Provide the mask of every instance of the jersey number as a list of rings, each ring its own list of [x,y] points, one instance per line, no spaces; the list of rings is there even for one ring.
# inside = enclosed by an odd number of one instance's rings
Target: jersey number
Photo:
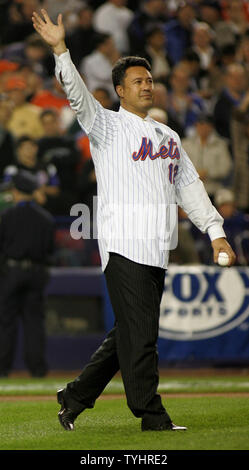
[[[170,163],[168,167],[169,175],[169,180],[171,184],[175,184],[175,178],[177,174],[178,170],[178,165],[173,166],[175,165],[172,162],[171,165]]]

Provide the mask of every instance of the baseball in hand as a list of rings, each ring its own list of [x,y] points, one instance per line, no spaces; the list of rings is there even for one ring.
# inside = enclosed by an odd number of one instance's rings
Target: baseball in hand
[[[218,264],[223,267],[224,267],[228,266],[229,262],[229,257],[227,253],[225,252],[220,252],[218,256]]]

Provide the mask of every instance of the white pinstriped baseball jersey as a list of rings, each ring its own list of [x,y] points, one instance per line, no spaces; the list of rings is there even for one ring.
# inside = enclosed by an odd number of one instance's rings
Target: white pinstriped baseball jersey
[[[103,272],[108,262],[110,252],[116,252],[138,263],[167,268],[169,253],[164,244],[167,237],[167,207],[178,202],[201,231],[208,231],[211,239],[225,236],[222,226],[223,220],[211,203],[194,167],[181,145],[179,137],[172,129],[152,119],[148,116],[144,119],[120,107],[118,113],[103,108],[89,92],[71,60],[69,50],[59,56],[55,55],[56,67],[56,77],[62,84],[72,107],[75,111],[80,125],[89,136],[91,152],[95,168],[98,190],[98,207],[97,216],[98,240]]]

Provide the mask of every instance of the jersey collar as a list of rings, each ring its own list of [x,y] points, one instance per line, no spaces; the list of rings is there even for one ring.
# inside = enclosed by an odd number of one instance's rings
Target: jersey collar
[[[131,119],[146,121],[151,121],[151,119],[149,115],[147,114],[148,115],[144,118],[142,118],[136,114],[128,111],[121,106],[120,107],[118,112],[123,116],[129,117]]]

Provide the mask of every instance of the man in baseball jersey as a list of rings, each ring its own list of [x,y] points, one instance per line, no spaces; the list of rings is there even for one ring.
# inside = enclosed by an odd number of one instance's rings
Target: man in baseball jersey
[[[121,371],[128,405],[135,417],[142,418],[141,430],[182,430],[187,428],[173,424],[157,392],[158,382],[158,362],[157,345],[160,304],[164,286],[165,269],[168,263],[167,230],[167,208],[178,203],[200,230],[209,234],[213,248],[215,263],[221,250],[229,254],[229,266],[235,262],[235,255],[227,242],[222,228],[223,220],[211,203],[194,167],[181,145],[178,135],[168,127],[150,118],[147,113],[153,102],[153,83],[149,64],[145,59],[134,57],[120,58],[113,68],[113,83],[121,105],[118,112],[104,109],[89,92],[72,62],[64,40],[65,32],[61,14],[57,20],[57,24],[53,24],[45,10],[41,10],[41,15],[33,13],[34,28],[53,49],[56,65],[56,76],[62,85],[82,127],[89,136],[98,187],[98,210],[97,214],[98,238],[102,266],[115,316],[115,324],[100,347],[93,355],[89,363],[78,377],[56,395],[61,408],[58,416],[61,424],[66,430],[74,430],[74,420],[84,409],[93,407],[96,400],[117,371]]]

